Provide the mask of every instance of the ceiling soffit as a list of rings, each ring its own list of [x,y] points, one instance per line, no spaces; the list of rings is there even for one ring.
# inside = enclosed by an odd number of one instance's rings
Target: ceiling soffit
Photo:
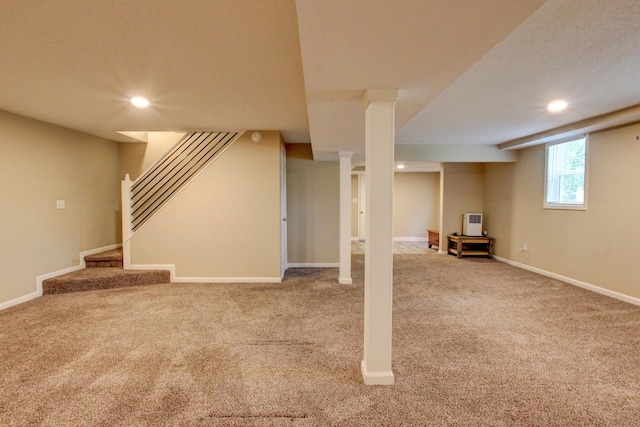
[[[366,89],[399,89],[399,98],[396,107],[396,126],[401,127],[405,124],[459,76],[510,33],[542,4],[543,0],[514,1],[507,0],[470,2],[466,0],[409,2],[391,2],[384,0],[328,0],[321,2],[309,0],[297,0],[298,22],[311,135],[315,151],[362,150],[364,139],[364,119],[362,97]]]

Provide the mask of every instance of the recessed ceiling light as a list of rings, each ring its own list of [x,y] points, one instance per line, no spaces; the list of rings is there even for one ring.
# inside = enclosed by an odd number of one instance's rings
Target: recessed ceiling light
[[[562,100],[557,100],[548,104],[547,109],[548,111],[553,112],[559,112],[564,110],[567,106],[568,105],[566,101]]]
[[[136,107],[139,108],[145,108],[149,106],[149,102],[146,98],[138,96],[131,98],[131,104]]]
[[[401,165],[397,165],[397,169],[404,169],[405,167],[404,165],[400,164]]]

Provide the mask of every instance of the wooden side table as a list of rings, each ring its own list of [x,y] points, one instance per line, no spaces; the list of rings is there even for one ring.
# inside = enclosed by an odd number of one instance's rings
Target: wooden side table
[[[439,240],[439,230],[427,230],[428,234],[428,248],[435,246],[439,248],[440,247]]]
[[[493,238],[481,236],[466,236],[448,235],[448,253],[453,254],[460,258],[463,256],[485,256],[488,258],[492,258],[492,248]]]

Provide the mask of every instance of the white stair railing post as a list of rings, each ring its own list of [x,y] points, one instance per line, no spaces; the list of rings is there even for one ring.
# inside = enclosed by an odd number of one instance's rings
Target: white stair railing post
[[[124,179],[121,183],[122,213],[122,235],[123,257],[123,269],[131,269],[131,255],[130,240],[133,235],[132,228],[131,205],[131,190],[133,183],[130,178],[129,174],[126,174]]]

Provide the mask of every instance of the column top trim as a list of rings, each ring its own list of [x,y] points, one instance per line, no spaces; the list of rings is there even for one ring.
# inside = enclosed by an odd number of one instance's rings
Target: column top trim
[[[355,152],[347,151],[339,151],[338,153],[339,157],[352,158],[354,153]]]
[[[376,103],[395,103],[398,98],[398,89],[367,89],[364,95],[363,99],[365,104]]]

